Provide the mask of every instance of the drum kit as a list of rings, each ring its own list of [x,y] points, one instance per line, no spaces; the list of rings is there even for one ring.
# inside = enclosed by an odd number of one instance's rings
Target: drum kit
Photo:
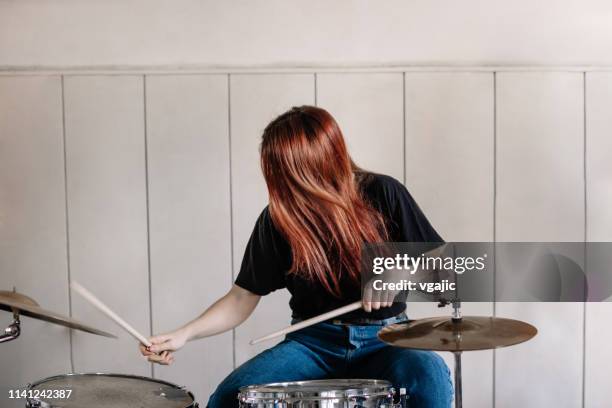
[[[158,408],[187,408],[198,407],[193,394],[182,387],[156,379],[120,374],[73,374],[50,377],[30,384],[25,391],[26,408],[133,408],[137,407]],[[495,317],[473,316],[461,316],[461,302],[456,299],[449,301],[442,300],[440,306],[452,305],[453,311],[452,316],[413,320],[384,327],[378,335],[382,341],[396,347],[424,350],[452,352],[455,358],[455,407],[462,407],[462,396],[461,357],[463,352],[501,348],[525,342],[537,334],[537,329],[532,325],[516,320]],[[363,379],[331,379],[242,386],[237,397],[240,408],[401,408],[410,406],[409,398],[404,389],[394,390],[391,384],[383,380]],[[16,339],[21,333],[20,316],[26,316],[97,335],[115,338],[114,335],[97,329],[71,318],[42,308],[31,298],[14,291],[0,291],[0,309],[13,313],[13,321],[0,336],[0,343]],[[301,322],[301,327],[330,317],[334,312]],[[289,328],[265,337],[272,338],[293,330]],[[338,313],[346,313],[346,309],[355,308],[359,302],[343,307]],[[59,395],[58,390],[69,391],[71,395]]]

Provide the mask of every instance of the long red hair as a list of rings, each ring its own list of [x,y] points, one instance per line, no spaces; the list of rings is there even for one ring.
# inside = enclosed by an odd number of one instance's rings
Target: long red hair
[[[340,280],[348,276],[349,281],[358,284],[360,280],[361,252],[363,243],[386,241],[387,234],[383,217],[365,201],[360,190],[359,181],[364,172],[355,165],[347,150],[343,135],[336,121],[326,110],[312,106],[294,107],[273,120],[264,130],[261,147],[261,165],[269,193],[269,210],[274,224],[289,242],[292,253],[292,265],[289,273],[299,274],[309,280],[320,282],[332,295],[341,296]]]

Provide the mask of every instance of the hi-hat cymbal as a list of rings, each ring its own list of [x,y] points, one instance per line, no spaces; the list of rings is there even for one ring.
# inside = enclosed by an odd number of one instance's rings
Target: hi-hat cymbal
[[[455,352],[492,349],[514,345],[529,340],[537,334],[537,328],[527,323],[516,320],[496,317],[474,316],[465,316],[458,320],[454,320],[450,317],[438,317],[421,319],[387,326],[378,333],[378,337],[384,342],[397,347],[426,350]]]
[[[36,301],[20,293],[9,291],[0,291],[0,309],[11,312],[17,312],[22,315],[49,322],[85,332],[112,338],[117,338],[113,334],[91,327],[69,317],[41,308]]]

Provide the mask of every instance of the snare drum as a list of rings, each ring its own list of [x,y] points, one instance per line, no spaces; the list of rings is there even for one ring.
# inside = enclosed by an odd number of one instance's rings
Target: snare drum
[[[27,408],[145,408],[197,408],[193,394],[183,388],[167,382],[145,377],[117,374],[67,374],[52,377],[41,380],[28,386]]]
[[[389,408],[393,407],[393,388],[389,382],[380,380],[352,379],[331,379],[329,380],[322,380],[276,383],[260,385],[253,385],[241,388],[238,396],[240,407],[247,408]]]

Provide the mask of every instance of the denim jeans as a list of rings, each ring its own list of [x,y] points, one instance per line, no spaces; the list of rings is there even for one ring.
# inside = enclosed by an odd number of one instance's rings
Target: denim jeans
[[[390,381],[395,389],[406,388],[409,398],[409,408],[449,408],[452,401],[453,391],[449,370],[442,358],[433,352],[396,348],[381,342],[377,337],[378,332],[384,325],[398,321],[396,317],[375,324],[361,325],[340,325],[326,322],[317,324],[290,334],[280,343],[254,357],[237,368],[220,384],[210,398],[207,408],[229,408],[238,406],[237,394],[240,387],[257,384],[330,378],[357,378],[380,379]]]

